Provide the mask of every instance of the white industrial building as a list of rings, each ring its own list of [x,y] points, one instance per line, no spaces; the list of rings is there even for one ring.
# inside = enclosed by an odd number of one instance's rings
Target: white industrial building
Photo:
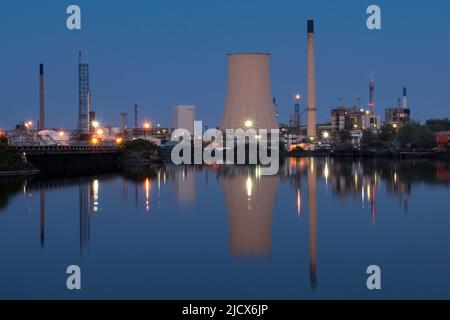
[[[192,135],[194,133],[195,105],[177,105],[173,107],[172,118],[172,129],[185,129],[189,131]]]

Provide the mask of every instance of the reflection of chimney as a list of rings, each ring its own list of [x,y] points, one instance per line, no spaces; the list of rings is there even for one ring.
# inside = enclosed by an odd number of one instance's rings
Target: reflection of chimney
[[[46,208],[45,201],[45,191],[42,189],[40,192],[40,239],[41,247],[44,247],[45,235],[45,206]]]
[[[38,130],[43,130],[45,127],[45,122],[44,103],[44,68],[43,64],[40,64],[40,104],[39,117],[39,121]]]
[[[375,96],[374,98],[375,92],[375,86],[374,82],[370,82],[370,86],[369,93],[370,97],[369,106],[370,111],[373,115],[374,112],[375,106]]]
[[[402,107],[406,109],[407,107],[408,109],[407,102],[407,88],[405,87],[403,88],[402,103]]]
[[[316,138],[316,98],[315,75],[314,45],[314,20],[308,20],[307,23],[307,95],[308,93],[307,102],[307,117],[308,121],[307,126],[307,136],[311,138]]]
[[[316,289],[317,283],[317,189],[317,178],[316,173],[314,169],[314,160],[312,157],[310,160],[308,173],[307,177],[308,181],[308,196],[309,218],[309,254],[310,272],[310,276],[311,286]]]

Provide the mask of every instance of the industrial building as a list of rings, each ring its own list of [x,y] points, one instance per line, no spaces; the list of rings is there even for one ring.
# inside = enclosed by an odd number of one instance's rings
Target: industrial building
[[[331,110],[331,124],[332,130],[341,131],[364,130],[368,130],[370,129],[377,130],[381,128],[381,122],[380,117],[374,114],[371,114],[369,110],[365,110],[358,107],[347,108],[342,106]]]
[[[403,94],[401,99],[399,99],[399,103],[398,107],[388,108],[385,111],[385,124],[389,124],[396,128],[399,128],[411,122],[411,114],[409,106],[408,108],[407,95],[407,89],[403,87]]]
[[[177,105],[173,107],[172,116],[172,129],[185,129],[189,131],[192,135],[194,132],[195,110],[195,105]]]

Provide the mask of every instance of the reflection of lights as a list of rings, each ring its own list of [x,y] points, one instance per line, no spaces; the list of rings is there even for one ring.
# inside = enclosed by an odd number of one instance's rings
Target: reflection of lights
[[[328,181],[329,173],[328,162],[325,163],[324,171],[323,173],[326,180],[326,184]]]
[[[252,181],[250,176],[248,176],[246,183],[247,195],[249,199],[251,198],[252,194]]]
[[[245,123],[245,127],[249,128],[253,126],[253,121],[250,120],[246,120]]]
[[[310,160],[310,167],[311,173],[314,173],[314,159],[312,158],[310,158],[311,162]]]
[[[149,179],[147,178],[146,177],[145,184],[146,200],[146,211],[150,210],[149,209],[150,204],[149,199],[150,183]]]
[[[395,171],[394,176],[394,183],[397,183],[397,174]]]
[[[260,179],[261,177],[261,166],[259,165],[257,165],[255,169],[255,175],[257,179]]]
[[[367,198],[370,199],[371,197],[371,188],[369,184],[367,186]]]
[[[364,186],[362,186],[361,191],[362,201],[364,205],[365,199],[365,197]]]
[[[355,171],[354,178],[355,186],[357,189],[358,185],[358,176],[356,172]]]
[[[298,189],[297,194],[297,212],[298,216],[300,216],[301,210],[301,196],[300,189]]]
[[[158,183],[157,184],[158,190],[158,194],[160,190],[160,181],[161,179],[160,170],[158,170],[157,179]]]
[[[93,189],[93,211],[96,212],[98,211],[98,209],[99,201],[98,203],[99,197],[98,193],[99,191],[99,181],[94,179],[92,187]]]

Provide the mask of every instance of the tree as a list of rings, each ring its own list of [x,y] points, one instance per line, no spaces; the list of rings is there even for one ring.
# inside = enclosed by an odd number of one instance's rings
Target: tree
[[[398,133],[397,140],[402,148],[425,148],[433,148],[436,144],[434,135],[431,129],[427,126],[423,126],[417,123],[413,123],[404,126],[400,129]]]
[[[393,127],[391,124],[387,124],[383,126],[382,125],[379,135],[379,139],[384,143],[387,145],[389,145],[394,141],[396,136],[397,136],[397,131]]]
[[[364,130],[363,133],[361,141],[361,144],[363,148],[379,148],[383,146],[383,142],[379,139],[378,135],[371,130]]]
[[[426,121],[425,126],[429,128],[432,132],[449,131],[450,131],[450,120],[447,118],[443,119],[431,119]]]

